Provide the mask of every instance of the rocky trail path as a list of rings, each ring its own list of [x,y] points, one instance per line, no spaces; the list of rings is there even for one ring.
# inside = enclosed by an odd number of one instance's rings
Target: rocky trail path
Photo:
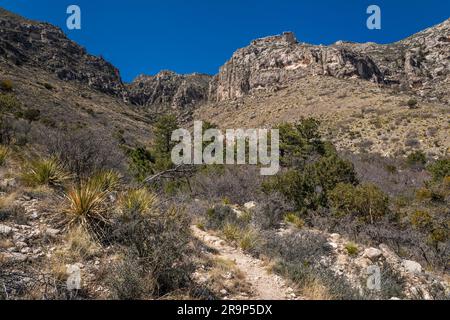
[[[283,278],[270,272],[262,261],[242,252],[240,249],[232,247],[219,237],[212,235],[205,231],[201,230],[195,226],[191,226],[192,232],[196,238],[207,246],[215,251],[214,257],[223,259],[233,261],[245,278],[244,281],[248,282],[251,286],[252,294],[247,297],[248,300],[299,300],[300,298],[296,296]],[[230,300],[234,297],[228,297]]]

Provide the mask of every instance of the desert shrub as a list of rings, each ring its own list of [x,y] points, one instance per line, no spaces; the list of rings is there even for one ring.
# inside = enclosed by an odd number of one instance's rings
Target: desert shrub
[[[0,94],[0,111],[12,112],[16,111],[20,109],[22,105],[21,104],[14,95],[10,94]]]
[[[108,269],[106,283],[111,292],[111,298],[121,300],[139,300],[151,298],[155,293],[157,284],[152,274],[147,272],[142,266],[142,265],[133,253],[133,252],[126,251],[122,260],[114,263]]]
[[[407,105],[410,109],[414,109],[417,108],[418,102],[416,99],[412,98],[407,101]]]
[[[438,182],[442,181],[445,177],[450,176],[450,158],[443,158],[428,166],[427,170],[432,174],[434,181]]]
[[[30,122],[36,121],[39,120],[41,114],[40,110],[36,109],[25,109],[27,110],[23,111],[22,116],[24,119]]]
[[[174,115],[165,115],[160,117],[154,125],[155,142],[154,143],[154,150],[158,153],[162,155],[170,155],[173,148],[177,143],[172,141],[171,138],[173,131],[179,128],[179,125],[177,119]]]
[[[282,194],[278,193],[269,193],[269,194],[262,196],[258,199],[256,208],[253,211],[252,222],[257,228],[265,230],[274,227],[283,220],[283,218],[286,212],[290,212],[295,209],[294,205],[288,201],[286,199]]]
[[[130,261],[136,261],[137,265],[135,270],[141,270],[136,275],[145,275],[152,278],[152,285],[144,290],[143,295],[147,297],[152,296],[160,296],[182,287],[188,283],[192,271],[190,263],[188,247],[190,240],[190,235],[189,220],[183,211],[173,208],[169,208],[168,210],[152,216],[145,216],[141,215],[130,221],[119,219],[115,225],[112,233],[114,241],[121,245],[126,246],[130,257]]]
[[[123,170],[124,157],[119,147],[109,135],[101,131],[80,130],[73,132],[48,131],[41,133],[47,136],[41,140],[45,141],[45,145],[49,154],[59,159],[64,168],[74,174],[78,183],[88,178],[97,172],[108,170],[114,170],[121,173]]]
[[[307,159],[315,154],[323,155],[325,152],[325,148],[320,136],[319,129],[320,123],[316,120],[312,118],[304,119],[295,124],[290,124],[288,123],[279,125],[278,127],[280,135],[280,160],[282,165],[287,167],[296,166],[303,166],[305,161]]]
[[[44,83],[43,86],[48,90],[53,90],[54,88],[54,86],[52,84],[48,83]]]
[[[12,142],[14,133],[13,130],[10,119],[7,118],[0,115],[0,143],[3,144],[8,145]]]
[[[334,190],[330,194],[330,198],[331,206],[336,214],[341,215],[351,215],[359,217],[372,223],[376,220],[386,215],[389,211],[389,197],[381,191],[378,187],[372,184],[363,184],[355,187],[348,184],[338,184]]]
[[[120,181],[120,177],[118,173],[113,170],[104,170],[106,171],[101,171],[95,174],[89,179],[89,183],[94,187],[104,192],[111,191],[113,191],[118,188]]]
[[[254,201],[258,195],[263,178],[261,177],[259,169],[255,166],[208,166],[199,170],[191,180],[192,192],[195,197],[220,201],[226,197],[230,202],[238,204],[243,204],[250,201]]]
[[[423,201],[432,199],[433,195],[432,191],[427,188],[422,188],[416,191],[416,199],[419,201]]]
[[[3,166],[6,162],[7,156],[8,158],[9,152],[10,152],[8,147],[1,145],[0,146],[0,166]]]
[[[238,241],[239,243],[239,247],[244,251],[250,252],[254,250],[258,244],[259,243],[260,239],[258,232],[252,228],[247,228],[242,230],[241,231]]]
[[[332,155],[328,157],[323,157],[316,162],[307,165],[304,170],[291,170],[270,179],[263,184],[263,190],[266,192],[279,192],[285,196],[289,201],[293,201],[299,210],[312,209],[314,210],[321,206],[328,206],[327,194],[339,183],[344,183],[355,184],[357,179],[351,163],[338,157],[337,155]]]
[[[238,225],[228,222],[226,223],[225,223],[222,229],[222,234],[224,235],[225,239],[232,242],[237,241],[239,240],[241,231],[240,227]]]
[[[351,242],[347,243],[346,242],[345,249],[346,250],[348,255],[353,256],[357,255],[359,251],[358,247],[355,243]]]
[[[98,232],[98,227],[100,227],[108,221],[105,215],[106,193],[91,183],[87,182],[88,183],[83,183],[72,188],[65,194],[68,204],[66,211],[69,225],[81,225],[87,230],[91,230]]]
[[[416,151],[410,154],[409,154],[406,160],[406,163],[411,167],[416,168],[420,168],[420,169],[424,167],[427,161],[426,155],[421,151]]]
[[[157,203],[157,199],[156,196],[144,188],[136,189],[130,190],[124,193],[120,198],[120,206],[122,210],[122,214],[128,218],[133,217],[136,215],[145,215],[152,214],[154,210]]]
[[[432,225],[433,221],[433,219],[429,212],[421,210],[416,210],[411,216],[411,224],[416,228],[418,228],[423,229],[428,228]]]
[[[70,229],[66,236],[66,241],[67,249],[68,253],[76,258],[74,259],[80,258],[84,260],[88,260],[94,257],[99,254],[100,250],[100,246],[82,226],[75,226]]]
[[[225,224],[229,223],[234,224],[238,224],[238,218],[236,213],[228,206],[218,205],[214,207],[207,210],[206,215],[206,224],[207,228],[212,229],[222,229]]]
[[[14,86],[13,82],[11,80],[7,79],[5,80],[1,80],[0,83],[0,89],[4,91],[12,91]]]
[[[284,218],[284,221],[287,223],[291,224],[300,229],[304,227],[305,225],[305,221],[299,217],[296,213],[290,212],[292,213],[287,213]]]
[[[27,184],[32,186],[43,185],[55,186],[59,186],[70,177],[63,169],[59,161],[53,158],[40,158],[42,159],[31,160],[26,166],[22,176],[23,181]]]
[[[156,160],[152,154],[146,149],[142,147],[137,147],[139,148],[132,149],[128,152],[129,162],[129,166],[130,170],[138,181],[143,181],[147,177],[153,173],[154,173],[154,164]]]

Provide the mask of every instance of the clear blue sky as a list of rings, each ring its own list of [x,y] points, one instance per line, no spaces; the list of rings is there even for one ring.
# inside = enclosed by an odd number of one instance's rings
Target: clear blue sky
[[[31,19],[50,22],[62,28],[69,37],[87,48],[90,53],[103,56],[119,68],[124,81],[130,81],[140,73],[154,74],[163,69],[169,69],[181,73],[201,72],[215,74],[223,63],[228,60],[236,49],[247,45],[255,38],[276,34],[286,31],[294,31],[300,41],[316,44],[329,44],[339,40],[345,40],[361,42],[372,41],[382,43],[397,41],[414,33],[448,19],[450,15],[450,0],[333,0],[148,0],[69,0],[0,0],[0,6]],[[80,5],[82,12],[82,30],[71,31],[66,28],[66,7],[71,4]],[[366,28],[366,8],[372,4],[380,5],[382,12],[382,29],[373,31]]]

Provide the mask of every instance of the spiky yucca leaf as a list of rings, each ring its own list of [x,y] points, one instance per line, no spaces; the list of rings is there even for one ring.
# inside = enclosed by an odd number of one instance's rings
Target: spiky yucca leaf
[[[89,183],[86,184],[75,187],[68,191],[66,195],[69,205],[66,210],[71,224],[76,223],[89,227],[91,222],[106,222],[106,218],[104,216],[104,209],[107,193]]]
[[[53,158],[49,159],[40,159],[32,161],[28,164],[25,171],[22,176],[23,180],[30,185],[60,185],[71,176],[65,173],[59,161]]]

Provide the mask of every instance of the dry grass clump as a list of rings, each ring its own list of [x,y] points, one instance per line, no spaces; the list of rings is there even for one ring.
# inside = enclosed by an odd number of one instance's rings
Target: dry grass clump
[[[121,196],[119,205],[122,210],[122,214],[126,216],[131,216],[135,214],[139,214],[144,215],[151,214],[154,212],[157,201],[157,196],[150,192],[145,188],[137,189],[130,190],[126,192]]]
[[[6,146],[0,145],[0,166],[3,166],[6,162],[6,160],[10,152],[9,148]]]

